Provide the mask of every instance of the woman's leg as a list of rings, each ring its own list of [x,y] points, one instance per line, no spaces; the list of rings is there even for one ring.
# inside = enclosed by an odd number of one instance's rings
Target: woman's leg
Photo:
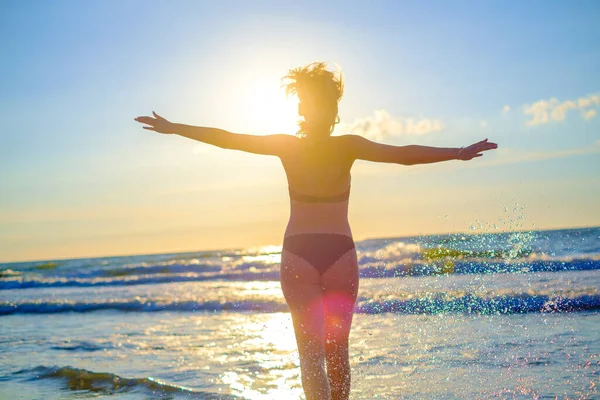
[[[350,392],[351,378],[349,359],[349,346],[348,342],[357,295],[359,283],[359,279],[356,251],[352,249],[338,260],[334,265],[329,268],[322,278],[322,285],[324,289],[325,344],[328,378],[329,378],[332,400],[348,400]]]
[[[281,284],[283,292],[291,312],[299,354],[303,387],[307,400],[329,400],[331,396],[328,379],[325,369],[324,320],[323,294],[318,271],[304,260],[284,250],[282,254],[281,269]]]

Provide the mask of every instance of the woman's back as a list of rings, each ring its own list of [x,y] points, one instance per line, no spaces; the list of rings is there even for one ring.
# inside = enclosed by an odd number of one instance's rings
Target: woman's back
[[[351,236],[351,232],[347,217],[348,213],[348,200],[351,180],[350,171],[353,162],[345,149],[343,137],[327,137],[322,139],[298,138],[285,154],[280,157],[286,173],[289,187],[291,207],[290,218],[285,236],[302,233],[335,233]]]

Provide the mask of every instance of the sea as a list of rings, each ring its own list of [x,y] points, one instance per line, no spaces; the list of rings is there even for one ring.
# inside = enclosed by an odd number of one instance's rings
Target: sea
[[[0,264],[0,399],[304,399],[297,350],[290,316],[279,285],[280,245],[260,248],[11,263]],[[357,242],[361,281],[350,342],[352,377],[351,399],[600,399],[600,227],[556,230],[483,231],[422,236],[372,239]]]

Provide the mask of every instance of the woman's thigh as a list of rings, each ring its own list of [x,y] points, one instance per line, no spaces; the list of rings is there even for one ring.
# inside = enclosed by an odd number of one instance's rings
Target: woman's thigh
[[[352,249],[340,258],[323,275],[321,279],[321,283],[323,290],[323,297],[325,324],[325,334],[328,339],[347,341],[350,330],[359,287],[359,275],[357,257],[355,249]]]
[[[290,252],[284,250],[282,254],[281,269],[281,285],[283,293],[291,312],[299,348],[301,352],[304,346],[322,345],[324,341],[324,318],[323,291],[320,280],[320,274],[306,261]]]
[[[322,296],[321,277],[318,271],[312,265],[302,258],[290,252],[283,249],[282,253],[280,269],[280,277],[282,290],[288,304],[292,310],[300,310],[311,306],[312,303],[318,300],[322,300]]]
[[[356,249],[351,249],[343,255],[332,265],[328,269],[321,277],[321,284],[325,292],[343,292],[355,297],[357,295],[359,284],[359,276],[358,263]]]
[[[302,326],[305,333],[311,332],[311,336],[323,337],[326,332],[328,336],[340,339],[347,338],[350,330],[359,284],[357,257],[355,249],[350,250],[341,257],[321,275],[318,270],[305,260],[298,256],[284,249],[282,253],[281,268],[280,272],[282,291],[290,308],[296,329]]]

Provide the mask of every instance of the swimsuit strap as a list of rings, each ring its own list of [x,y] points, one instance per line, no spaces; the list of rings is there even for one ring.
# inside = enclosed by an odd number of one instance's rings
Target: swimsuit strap
[[[342,193],[331,196],[317,196],[304,194],[296,192],[289,187],[289,194],[291,199],[295,201],[301,202],[318,203],[333,203],[346,201],[349,199],[350,191],[350,186],[346,191]]]

